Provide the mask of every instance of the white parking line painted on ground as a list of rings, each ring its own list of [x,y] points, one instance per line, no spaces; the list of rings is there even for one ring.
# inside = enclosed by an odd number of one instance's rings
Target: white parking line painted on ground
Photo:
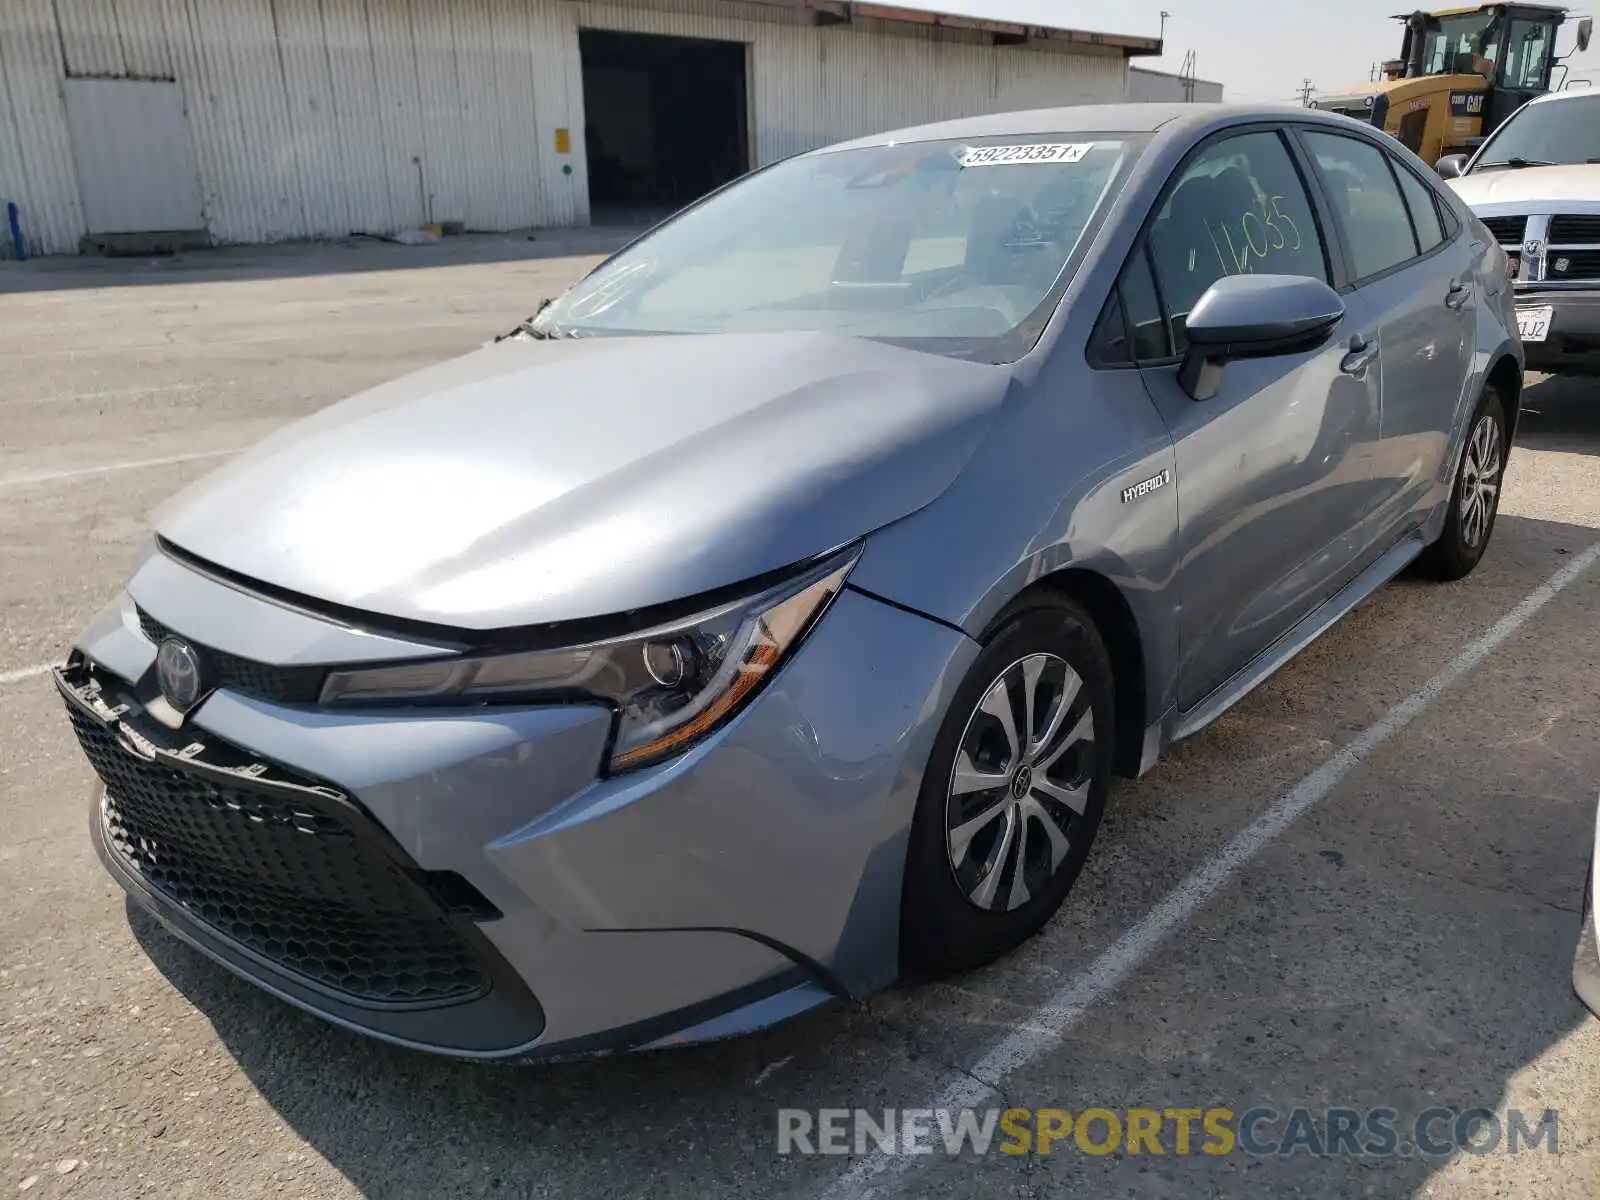
[[[87,392],[73,392],[50,395],[26,395],[0,399],[0,408],[54,404],[78,401],[90,401],[161,395],[171,393],[192,392],[231,386],[234,380],[219,380],[202,383],[175,383]]]
[[[0,475],[0,488],[35,484],[86,476],[174,464],[188,461],[227,456],[241,453],[239,448],[228,448],[94,466],[43,472],[21,473],[10,475]]]
[[[1555,596],[1600,559],[1599,542],[1577,556],[1473,642],[1415,692],[1404,699],[1287,792],[1195,870],[1093,962],[1086,971],[1051,996],[970,1068],[970,1072],[953,1078],[928,1108],[949,1110],[993,1100],[1006,1077],[1057,1046],[1094,1005],[1116,989],[1155,952],[1167,937],[1191,920],[1235,874],[1302,815],[1329,794],[1346,775],[1436,701],[1453,684],[1477,666]],[[860,1200],[879,1195],[932,1156],[899,1154],[878,1150],[858,1161],[822,1194],[837,1200]]]
[[[33,678],[46,674],[52,669],[53,664],[42,664],[35,666],[8,671],[0,672],[0,687]]]

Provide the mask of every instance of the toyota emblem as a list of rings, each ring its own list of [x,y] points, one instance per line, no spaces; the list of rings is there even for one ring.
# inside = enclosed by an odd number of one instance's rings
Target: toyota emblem
[[[203,677],[201,661],[196,650],[181,639],[169,637],[163,640],[158,649],[156,664],[158,683],[163,696],[171,707],[179,712],[188,711],[199,699],[203,690]]]

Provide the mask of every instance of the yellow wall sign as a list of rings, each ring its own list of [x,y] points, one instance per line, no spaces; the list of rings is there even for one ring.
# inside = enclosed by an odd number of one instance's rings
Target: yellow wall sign
[[[566,128],[556,128],[554,137],[556,152],[563,154],[570,153],[571,147],[570,131]]]

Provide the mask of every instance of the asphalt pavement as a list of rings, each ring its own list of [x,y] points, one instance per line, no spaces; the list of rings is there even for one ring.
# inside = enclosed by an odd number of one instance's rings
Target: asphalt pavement
[[[1575,1197],[1600,1196],[1600,1025],[1573,999],[1568,981],[1600,768],[1600,381],[1534,381],[1491,549],[1476,574],[1452,586],[1400,578],[1142,781],[1117,784],[1090,866],[1044,934],[989,970],[830,1008],[752,1038],[696,1048],[519,1070],[449,1063],[348,1036],[255,992],[130,910],[93,855],[87,833],[90,776],[43,671],[122,581],[156,503],[273,429],[362,388],[465,351],[508,328],[616,241],[608,230],[402,246],[375,244],[212,252],[159,261],[0,263],[0,896],[0,1190],[35,1196],[705,1196]],[[820,1123],[822,1109],[912,1110],[954,1106],[1063,1110],[1075,1127],[1046,1153],[965,1153],[779,1154],[780,1109]],[[1432,1108],[1493,1113],[1497,1130],[1556,1111],[1556,1135],[1511,1154],[1505,1137],[1487,1151],[1354,1153],[1287,1135],[1295,1108],[1393,1112],[1402,1131]],[[1108,1143],[1109,1116],[1220,1109],[1277,1113],[1228,1153],[1178,1152],[1168,1116],[1160,1154]]]

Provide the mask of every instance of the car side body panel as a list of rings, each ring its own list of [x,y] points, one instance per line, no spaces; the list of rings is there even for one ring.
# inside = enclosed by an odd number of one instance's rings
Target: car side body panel
[[[1025,588],[1069,567],[1099,573],[1116,586],[1138,626],[1144,668],[1146,769],[1174,724],[1165,718],[1178,710],[1184,648],[1178,630],[1184,587],[1179,578],[1183,553],[1178,509],[1183,487],[1167,487],[1124,506],[1122,488],[1176,469],[1171,431],[1157,404],[1132,392],[1119,372],[1087,370],[1084,353],[1100,310],[1168,179],[1195,146],[1208,137],[1261,124],[1261,116],[1194,113],[1165,125],[1152,141],[1038,347],[1017,368],[1012,413],[1038,409],[1060,434],[1029,445],[1007,435],[1015,425],[1002,416],[954,486],[926,509],[882,530],[871,539],[852,581],[877,594],[959,627],[976,639]],[[1463,385],[1433,402],[1431,425],[1423,411],[1408,411],[1406,421],[1429,446],[1422,473],[1434,481],[1390,521],[1379,512],[1378,481],[1370,476],[1361,485],[1370,502],[1347,539],[1324,548],[1328,557],[1311,593],[1278,597],[1313,625],[1316,606],[1338,589],[1352,586],[1396,544],[1408,522],[1419,538],[1432,539],[1442,527],[1466,417],[1494,364],[1504,357],[1522,363],[1510,305],[1494,286],[1492,250],[1479,246],[1469,212],[1456,201],[1461,228],[1453,245],[1475,261],[1484,301],[1473,306],[1475,336]],[[1281,123],[1334,128],[1407,156],[1364,126],[1340,117],[1295,113]],[[984,534],[982,518],[986,505],[1032,505],[1008,538]],[[1059,500],[1047,504],[1032,496],[1025,479],[1042,469],[1062,480]],[[1378,442],[1348,427],[1350,463],[1375,456]],[[1269,653],[1274,637],[1264,636],[1240,650],[1245,675],[1252,657]],[[1253,578],[1248,569],[1238,586],[1296,586],[1291,577]],[[1352,323],[1371,312],[1359,294],[1349,293]],[[969,514],[952,538],[949,511]]]

